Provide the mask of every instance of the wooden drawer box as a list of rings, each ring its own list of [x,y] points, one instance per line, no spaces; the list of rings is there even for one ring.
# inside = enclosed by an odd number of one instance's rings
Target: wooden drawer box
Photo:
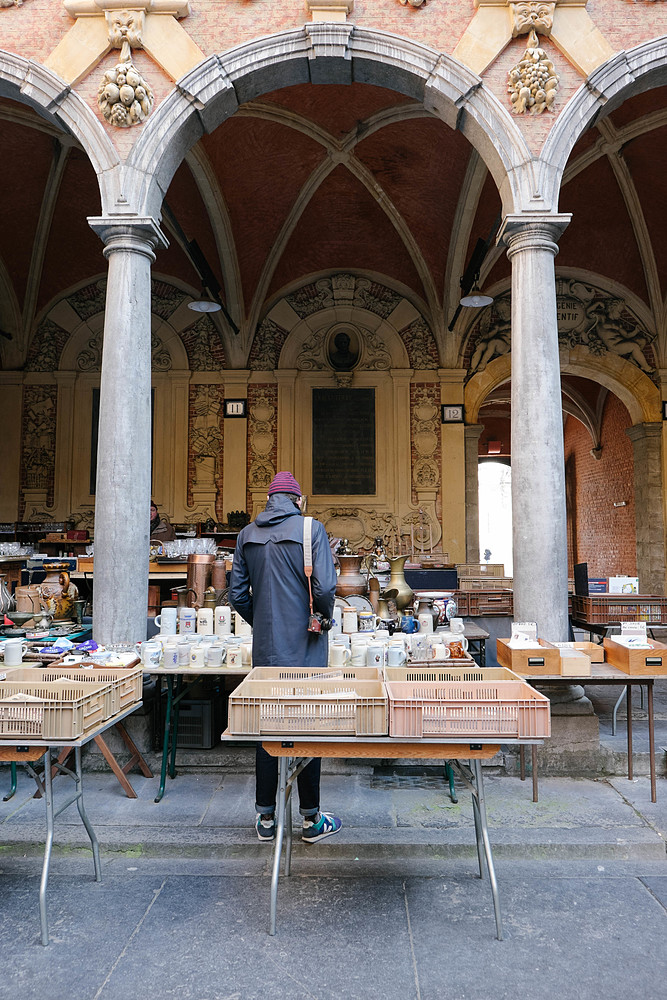
[[[546,640],[538,639],[541,649],[520,649],[512,648],[508,645],[509,639],[497,638],[497,659],[499,664],[510,669],[521,676],[561,675],[561,662],[560,651]]]
[[[650,643],[651,649],[630,649],[610,638],[604,638],[604,646],[607,662],[625,673],[632,675],[667,675],[667,645],[651,640],[646,640]]]

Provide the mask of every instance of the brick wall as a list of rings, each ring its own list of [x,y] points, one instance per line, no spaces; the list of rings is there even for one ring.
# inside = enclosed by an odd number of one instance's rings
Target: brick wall
[[[620,574],[637,575],[634,488],[634,469],[632,443],[624,432],[631,424],[628,412],[618,398],[610,394],[604,406],[601,439],[602,447],[601,458],[597,461],[591,454],[593,442],[587,429],[576,418],[568,417],[564,434],[568,508],[568,540],[569,576],[573,576],[573,563],[587,561],[589,577],[607,577]],[[613,507],[614,502],[628,501],[626,507]]]

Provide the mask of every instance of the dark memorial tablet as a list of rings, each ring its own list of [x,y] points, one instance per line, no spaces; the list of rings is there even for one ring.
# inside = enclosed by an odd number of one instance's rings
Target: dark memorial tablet
[[[312,408],[313,443],[312,466],[312,494],[349,495],[374,494],[376,489],[375,460],[375,390],[371,388],[352,388],[322,389],[314,388]]]

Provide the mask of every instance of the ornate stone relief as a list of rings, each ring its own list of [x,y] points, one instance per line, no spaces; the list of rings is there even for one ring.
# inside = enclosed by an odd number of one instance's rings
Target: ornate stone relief
[[[130,10],[106,10],[105,14],[109,35],[109,41],[112,47],[121,49],[120,61],[116,66],[104,73],[98,92],[98,104],[105,120],[118,127],[129,127],[142,121],[148,117],[153,106],[154,98],[151,88],[131,61],[131,49],[143,48],[142,32],[144,24],[144,10]]]
[[[180,335],[187,352],[189,366],[192,371],[218,371],[225,367],[225,360],[223,348],[214,326],[208,317],[204,316],[191,327]]]
[[[546,110],[552,110],[558,87],[559,79],[553,64],[539,44],[535,30],[531,28],[523,59],[510,71],[508,81],[508,90],[514,114],[539,114]]]
[[[386,319],[401,301],[401,295],[375,281],[345,273],[339,273],[306,285],[285,297],[287,301],[301,319],[319,311],[338,305],[351,305],[365,309]]]
[[[655,380],[656,359],[651,344],[657,336],[643,326],[622,298],[610,295],[607,291],[577,279],[558,278],[556,282],[559,340],[561,348],[585,347],[598,358],[609,351],[633,363]],[[511,352],[511,304],[510,293],[495,298],[493,305],[483,310],[468,341],[466,353],[470,355],[469,372],[482,371],[493,358]]]
[[[323,522],[327,532],[334,538],[347,538],[353,549],[369,549],[374,538],[380,535],[388,541],[390,548],[397,547],[399,536],[396,516],[392,512],[374,509],[366,509],[355,506],[336,506],[314,509],[312,514]]]
[[[267,316],[258,327],[250,354],[248,366],[250,370],[273,371],[278,367],[279,356],[288,334],[286,330],[272,320]]]
[[[219,385],[195,384],[190,389],[189,453],[192,460],[194,477],[194,487],[215,490],[217,486],[218,463],[222,452],[223,436],[222,425],[223,387]]]
[[[554,11],[556,6],[556,2],[543,2],[532,0],[521,0],[509,4],[512,14],[513,21],[512,36],[515,37],[535,31],[547,37],[550,36],[553,26]]]
[[[336,356],[340,353],[338,342],[342,333],[346,336],[352,349],[350,369],[358,367],[368,370],[388,370],[391,366],[391,357],[383,342],[376,334],[359,326],[351,324],[337,324],[332,328],[316,331],[304,343],[296,361],[296,367],[303,371],[323,370],[329,368],[345,373],[346,365],[336,364]]]
[[[82,288],[68,296],[67,301],[83,321],[95,315],[104,311],[105,306],[107,279],[102,278]]]
[[[412,472],[414,490],[436,490],[440,481],[439,456],[440,444],[440,410],[435,398],[439,390],[436,385],[412,385],[411,391],[412,403],[411,424],[413,453]]]
[[[103,332],[102,331],[91,336],[85,347],[78,355],[76,361],[76,366],[79,371],[85,372],[100,371],[102,360]],[[172,365],[171,355],[157,335],[153,333],[151,337],[151,367],[153,371],[167,371],[171,369]]]
[[[278,387],[274,384],[249,384],[248,389],[248,473],[247,510],[252,511],[252,491],[267,489],[276,471],[277,426],[277,413]]]
[[[22,489],[42,489],[52,495],[55,464],[57,385],[30,385],[25,387],[23,401],[21,469],[22,473]]]
[[[153,313],[163,319],[167,320],[171,316],[184,300],[185,294],[173,285],[163,281],[153,279],[151,283],[151,309]]]
[[[401,330],[400,334],[408,354],[410,366],[416,370],[430,370],[437,369],[439,364],[438,350],[432,332],[424,320],[420,317]]]
[[[28,371],[54,371],[58,369],[62,351],[68,338],[69,334],[58,325],[49,319],[45,319],[40,325],[31,344],[25,368]]]

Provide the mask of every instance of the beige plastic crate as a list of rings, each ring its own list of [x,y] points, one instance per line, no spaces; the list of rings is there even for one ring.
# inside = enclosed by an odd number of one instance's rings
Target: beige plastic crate
[[[415,738],[438,737],[455,737],[464,740],[479,738],[542,738],[550,735],[550,707],[548,698],[522,680],[485,678],[481,680],[444,682],[431,681],[409,682],[386,680],[386,686],[389,700],[389,736]]]
[[[459,579],[459,589],[466,592],[473,591],[483,591],[512,590],[513,584],[513,578],[502,576],[486,576],[476,577],[473,576]]]
[[[105,718],[115,715],[141,700],[143,688],[143,668],[114,668],[100,667],[88,668],[76,666],[62,667],[51,667],[42,668],[9,668],[5,671],[8,680],[33,681],[53,681],[65,678],[79,682],[109,685],[109,713]]]
[[[504,564],[478,563],[472,564],[457,564],[456,568],[459,579],[467,577],[502,577],[506,574]]]
[[[77,739],[105,721],[105,693],[103,685],[81,684],[64,678],[57,681],[35,683],[30,681],[0,681],[0,737],[14,736],[26,738],[63,739]]]
[[[362,736],[387,735],[387,698],[383,682],[379,680],[333,679],[261,679],[254,677],[253,670],[229,696],[228,716],[230,732],[236,735],[326,734]]]
[[[471,665],[457,666],[413,664],[395,667],[385,666],[384,673],[385,681],[418,682],[426,681],[449,682],[479,682],[508,680],[521,681],[520,677],[509,669],[502,667],[479,667],[473,660]]]
[[[256,666],[248,676],[252,679],[263,680],[280,679],[295,680],[308,678],[313,679],[377,680],[382,680],[381,669],[375,666],[351,666],[349,664],[342,667],[328,667],[324,668],[304,667],[284,667],[272,666],[268,667]]]

